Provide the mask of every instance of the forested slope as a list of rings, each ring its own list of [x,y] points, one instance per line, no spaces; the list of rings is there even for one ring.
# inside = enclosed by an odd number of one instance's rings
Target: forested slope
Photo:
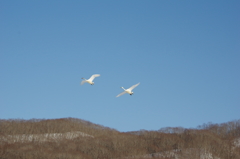
[[[175,128],[164,128],[154,131],[148,131],[144,130],[124,133],[113,129],[92,123],[84,120],[72,118],[62,118],[64,119],[40,120],[42,119],[21,120],[17,119],[11,120],[0,120],[0,159],[16,159],[20,158],[29,159],[81,159],[136,158],[153,158],[184,159],[188,158],[195,159],[208,159],[212,158],[219,159],[240,159],[240,120],[237,120],[226,123],[218,124],[212,124],[210,123],[199,126],[195,129]]]

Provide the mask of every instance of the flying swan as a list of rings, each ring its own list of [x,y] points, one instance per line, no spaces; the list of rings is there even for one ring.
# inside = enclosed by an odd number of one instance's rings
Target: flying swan
[[[82,78],[84,80],[81,82],[81,86],[82,85],[87,82],[88,83],[92,85],[94,85],[93,79],[94,81],[95,77],[99,77],[101,75],[99,74],[95,74],[93,75],[88,79]]]
[[[131,91],[141,83],[137,83],[139,84],[134,85],[127,89],[124,89],[124,87],[120,87],[125,91],[116,96],[117,97],[118,97],[126,93],[130,94],[131,96],[134,92]]]

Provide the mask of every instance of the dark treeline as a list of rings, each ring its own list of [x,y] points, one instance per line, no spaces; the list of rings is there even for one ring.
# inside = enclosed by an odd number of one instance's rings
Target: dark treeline
[[[195,129],[185,129],[180,127],[174,128],[163,128],[157,131],[148,131],[144,130],[125,133],[86,121],[73,118],[65,118],[63,119],[41,120],[34,119],[28,120],[0,120],[0,159],[21,159],[19,158],[29,159],[84,159],[137,158],[158,158],[173,159],[177,156],[161,155],[167,152],[173,152],[178,155],[178,159],[198,159],[203,158],[202,154],[211,154],[213,158],[228,159],[240,159],[240,120],[233,121],[221,124],[214,124],[210,123],[199,126]],[[94,137],[86,137],[80,136],[73,139],[69,139],[39,142],[39,141],[32,139],[30,141],[16,142],[9,142],[7,139],[14,136],[21,135],[32,135],[56,133],[66,133],[69,132],[81,132]]]
[[[14,135],[25,134],[33,134],[54,133],[62,133],[76,131],[81,131],[85,133],[90,134],[94,136],[99,136],[110,133],[116,133],[117,131],[100,125],[94,124],[88,121],[83,120],[74,118],[64,118],[60,119],[52,119],[47,120],[43,119],[36,119],[24,120],[20,119],[0,120],[0,134]]]

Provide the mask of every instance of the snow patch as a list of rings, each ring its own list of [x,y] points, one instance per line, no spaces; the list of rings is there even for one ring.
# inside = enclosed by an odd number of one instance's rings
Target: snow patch
[[[35,141],[39,142],[54,141],[65,139],[72,140],[70,139],[74,139],[78,137],[87,137],[94,138],[94,136],[78,131],[73,131],[75,132],[58,133],[54,133],[38,134],[25,134],[13,135],[9,135],[1,137],[0,138],[1,141],[4,141],[9,143],[20,142],[31,142]]]

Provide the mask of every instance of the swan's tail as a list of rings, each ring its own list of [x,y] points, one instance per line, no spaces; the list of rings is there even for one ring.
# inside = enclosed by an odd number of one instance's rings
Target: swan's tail
[[[122,87],[121,88],[125,91],[125,89],[126,88]]]

